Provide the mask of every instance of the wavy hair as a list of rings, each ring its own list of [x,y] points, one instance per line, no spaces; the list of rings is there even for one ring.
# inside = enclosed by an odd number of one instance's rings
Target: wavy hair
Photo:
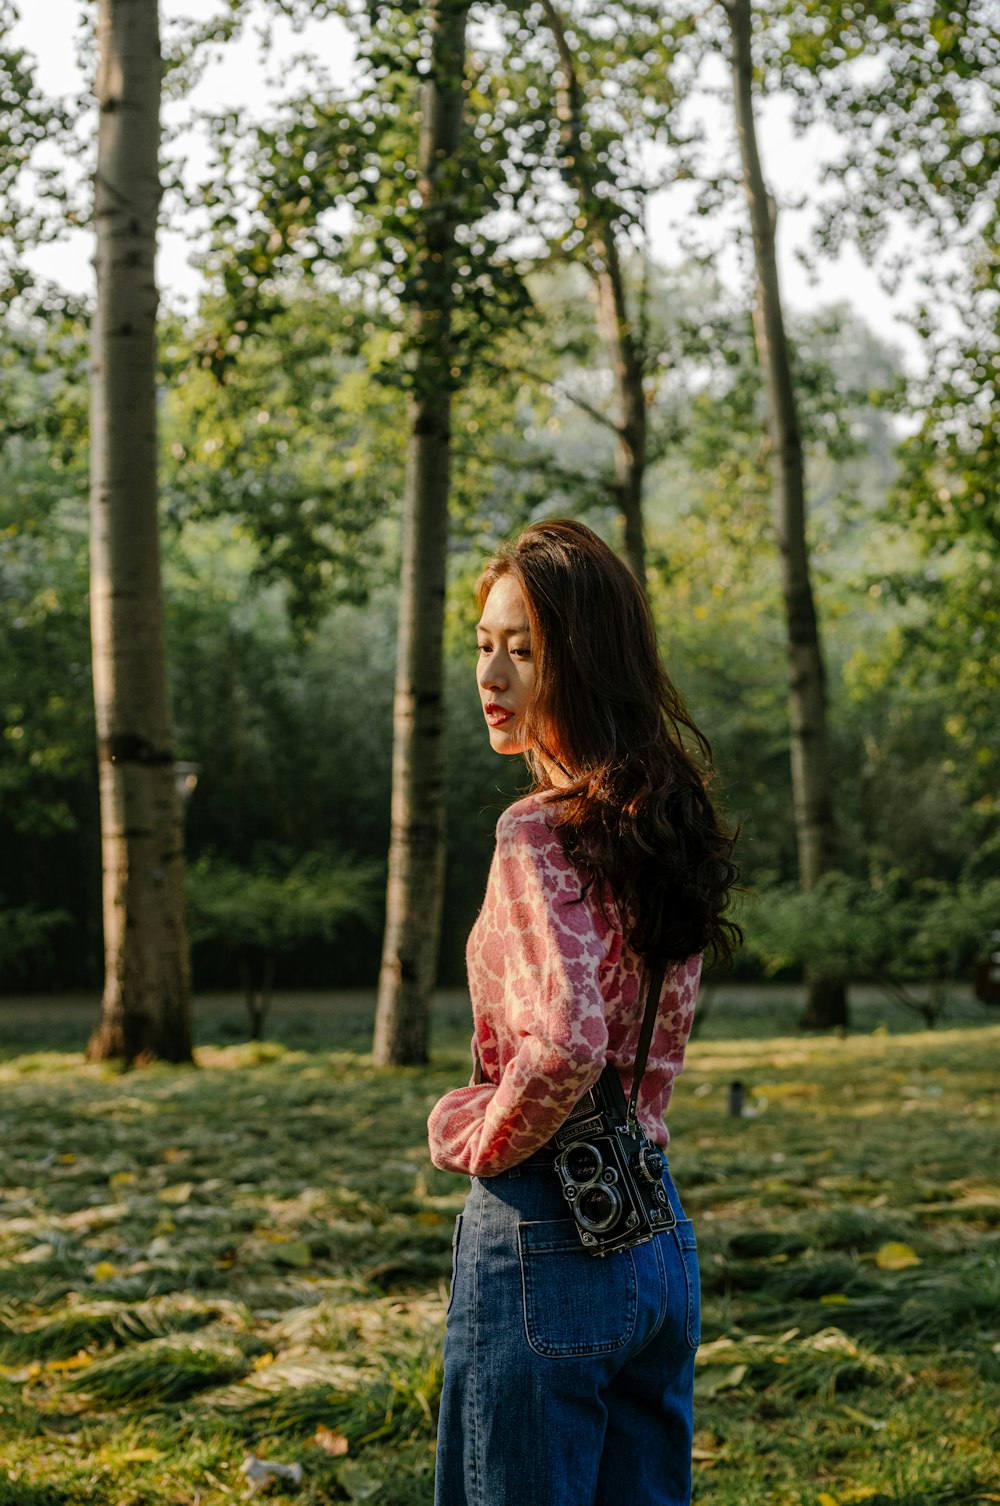
[[[525,596],[536,675],[525,721],[534,790],[551,789],[560,837],[568,860],[604,885],[614,901],[630,944],[649,962],[682,961],[699,952],[727,964],[743,939],[742,929],[724,912],[739,873],[732,859],[733,840],[706,792],[711,772],[711,745],[689,716],[660,659],[652,616],[645,596],[629,569],[595,533],[576,521],[554,518],[529,525],[512,544],[503,545],[485,567],[477,588],[480,608],[501,576],[513,575]],[[549,769],[558,766],[568,782],[554,785]]]

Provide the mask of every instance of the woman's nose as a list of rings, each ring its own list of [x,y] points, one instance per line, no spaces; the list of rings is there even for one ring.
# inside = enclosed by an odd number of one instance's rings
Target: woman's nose
[[[484,660],[479,673],[479,683],[484,688],[496,687],[501,689],[507,685],[496,655],[492,655],[489,659]]]

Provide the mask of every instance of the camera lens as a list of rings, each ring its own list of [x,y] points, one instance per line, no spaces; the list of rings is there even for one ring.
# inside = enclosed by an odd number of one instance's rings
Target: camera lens
[[[602,1183],[598,1183],[583,1189],[575,1207],[576,1217],[581,1225],[592,1232],[599,1233],[607,1230],[617,1221],[622,1207],[621,1198],[615,1188]]]
[[[584,1142],[578,1142],[567,1149],[563,1157],[563,1164],[570,1179],[577,1183],[587,1183],[592,1181],[600,1174],[603,1164],[599,1151],[593,1146]]]
[[[646,1146],[640,1151],[638,1159],[638,1168],[642,1176],[650,1183],[658,1183],[661,1179],[664,1167],[664,1159],[660,1150],[653,1146]]]

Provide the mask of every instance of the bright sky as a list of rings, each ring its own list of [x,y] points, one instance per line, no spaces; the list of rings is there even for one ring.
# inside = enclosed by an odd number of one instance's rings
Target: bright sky
[[[793,136],[785,103],[775,99],[762,111],[759,126],[762,159],[771,190],[783,207],[779,222],[779,267],[787,309],[801,312],[845,300],[881,337],[899,347],[908,367],[920,368],[920,341],[905,324],[905,311],[913,296],[906,286],[892,299],[853,249],[821,265],[818,281],[813,283],[795,253],[807,242],[812,212],[794,207],[798,200],[813,196],[824,137],[817,131],[802,139]],[[227,46],[196,89],[193,104],[206,109],[236,108],[256,114],[288,86],[296,56],[308,52],[320,58],[335,85],[350,88],[353,53],[351,34],[338,18],[310,22],[299,34],[282,18],[273,22],[274,50],[264,62],[253,25],[241,41]],[[51,95],[78,93],[88,85],[76,63],[75,40],[85,11],[93,13],[83,0],[22,0],[22,16],[14,40],[37,57],[40,86]],[[93,285],[91,235],[78,231],[58,245],[42,249],[32,259],[37,272],[77,292],[89,292]],[[162,234],[157,269],[162,295],[172,303],[195,299],[201,276],[190,264],[191,237],[169,232]],[[675,192],[657,194],[649,200],[648,223],[654,256],[668,264],[675,260],[682,203]],[[218,12],[220,0],[160,0],[164,29],[178,17],[206,20]],[[189,138],[182,145],[194,177],[204,159],[204,144]],[[734,252],[726,254],[719,267],[725,281],[735,283],[739,276]]]

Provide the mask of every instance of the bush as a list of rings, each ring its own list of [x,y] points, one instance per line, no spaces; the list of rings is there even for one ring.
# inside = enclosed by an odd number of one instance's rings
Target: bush
[[[191,942],[219,942],[234,955],[247,1002],[254,1040],[259,1038],[271,1003],[277,958],[312,940],[334,941],[349,924],[375,926],[383,865],[346,856],[334,858],[311,852],[294,863],[288,855],[273,855],[248,870],[206,854],[188,866],[188,917]]]
[[[909,886],[897,875],[870,884],[837,871],[826,874],[811,894],[777,884],[763,888],[746,908],[747,950],[771,977],[791,966],[819,974],[875,983],[902,1006],[918,1013],[931,1028],[946,1006],[949,985],[969,976],[1000,921],[1000,879],[977,884],[965,878],[954,885],[925,880]]]

